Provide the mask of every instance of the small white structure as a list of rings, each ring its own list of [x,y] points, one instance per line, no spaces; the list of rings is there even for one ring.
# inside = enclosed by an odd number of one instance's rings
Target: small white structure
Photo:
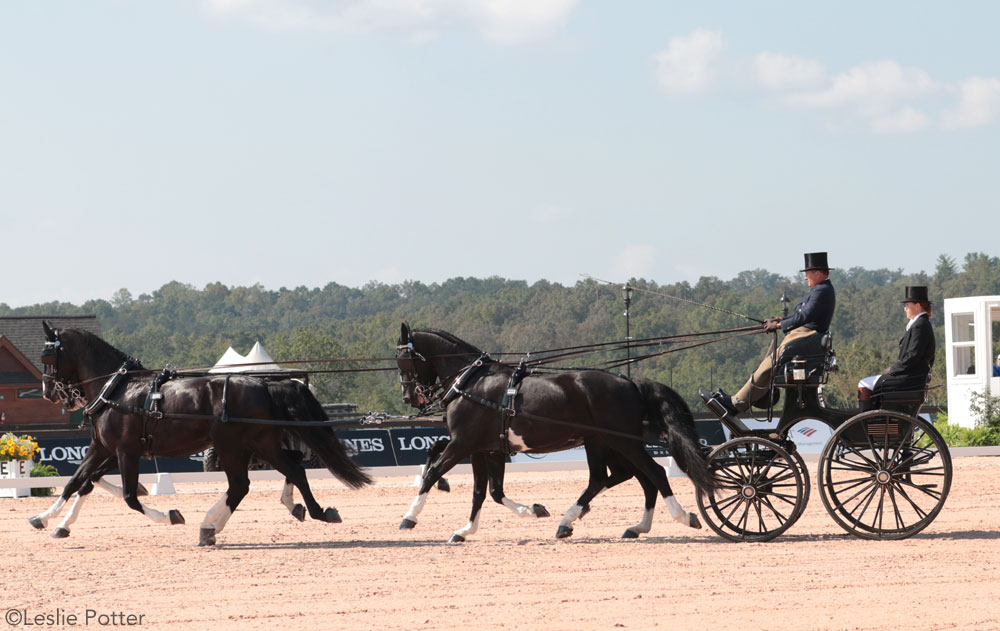
[[[210,373],[255,372],[289,372],[279,367],[263,348],[258,340],[246,356],[241,355],[230,346],[222,357],[218,360],[213,368],[209,370]]]
[[[993,369],[996,359],[993,349],[995,342],[1000,342],[1000,296],[975,296],[944,299],[948,414],[950,423],[972,428],[976,423],[969,407],[971,393],[976,392],[1000,396],[1000,377],[993,377]]]

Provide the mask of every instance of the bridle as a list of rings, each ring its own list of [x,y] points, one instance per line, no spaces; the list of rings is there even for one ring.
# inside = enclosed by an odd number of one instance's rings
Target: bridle
[[[404,390],[411,387],[416,399],[417,407],[423,407],[425,403],[430,403],[433,399],[435,390],[439,387],[434,381],[428,382],[421,379],[416,367],[415,359],[427,363],[427,359],[414,349],[413,341],[408,339],[406,344],[396,345],[396,360],[399,371],[399,378],[401,386]]]
[[[53,328],[52,333],[54,340],[46,341],[40,358],[43,365],[43,381],[48,380],[51,384],[55,396],[64,407],[71,410],[86,406],[86,399],[78,384],[74,384],[58,377],[59,352],[62,345],[58,331]]]

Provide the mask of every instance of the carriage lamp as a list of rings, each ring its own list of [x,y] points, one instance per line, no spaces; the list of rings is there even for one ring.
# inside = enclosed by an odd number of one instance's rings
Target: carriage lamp
[[[631,339],[630,332],[629,310],[634,290],[627,282],[622,288],[622,294],[625,304],[626,332],[626,343],[627,359],[626,366],[628,379],[631,377],[630,371],[631,367],[630,357],[630,343]]]
[[[790,301],[787,296],[786,292],[783,291],[780,299],[779,299],[782,304],[782,319],[786,318],[788,315],[788,305]]]

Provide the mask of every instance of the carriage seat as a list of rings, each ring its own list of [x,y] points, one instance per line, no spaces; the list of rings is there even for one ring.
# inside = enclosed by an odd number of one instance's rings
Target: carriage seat
[[[838,370],[835,353],[832,346],[832,333],[827,332],[794,341],[789,344],[777,358],[773,378],[775,387],[787,387],[807,385],[817,386],[826,383],[829,373]]]
[[[918,413],[926,397],[926,389],[919,391],[883,392],[876,398],[879,400],[873,400],[873,405],[879,409],[899,412],[907,415],[914,416]]]

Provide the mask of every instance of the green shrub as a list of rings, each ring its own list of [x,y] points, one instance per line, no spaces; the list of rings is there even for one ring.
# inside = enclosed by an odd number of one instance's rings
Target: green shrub
[[[58,471],[54,466],[40,463],[34,463],[30,473],[31,477],[56,477],[59,475]],[[31,495],[38,497],[45,497],[53,495],[55,489],[51,487],[44,487],[40,488],[31,488]]]

